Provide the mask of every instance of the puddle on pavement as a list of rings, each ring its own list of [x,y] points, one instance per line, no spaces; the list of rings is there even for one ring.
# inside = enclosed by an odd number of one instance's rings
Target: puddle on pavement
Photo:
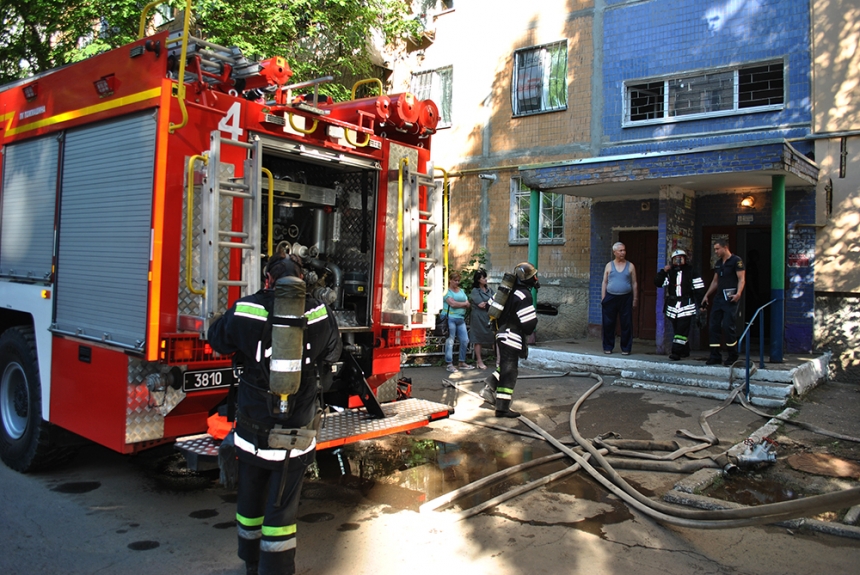
[[[159,547],[160,543],[156,541],[144,540],[130,543],[127,547],[132,550],[138,551],[142,551],[154,549]]]
[[[101,483],[97,481],[84,481],[80,482],[69,482],[60,484],[52,488],[51,490],[56,492],[68,494],[80,494],[89,492],[99,488]]]
[[[713,498],[737,503],[749,506],[786,501],[802,498],[806,494],[783,485],[779,482],[767,479],[759,475],[747,474],[727,475],[722,482],[706,491],[705,495]]]
[[[578,472],[573,475],[547,487],[548,492],[562,493],[572,495],[578,499],[593,501],[605,504],[611,507],[611,510],[581,520],[571,525],[576,529],[606,539],[604,529],[606,525],[621,523],[634,517],[627,506],[619,499],[611,495],[604,487],[600,485],[584,472]],[[651,491],[643,488],[629,479],[628,483],[645,496],[654,495]]]
[[[199,519],[205,519],[217,516],[220,513],[215,509],[204,509],[200,510],[194,511],[189,514],[189,517]]]
[[[554,453],[550,447],[543,445],[534,446],[513,442],[502,447],[478,441],[468,441],[451,443],[398,435],[372,441],[350,444],[337,449],[319,452],[312,482],[345,487],[359,491],[365,498],[397,508],[417,511],[420,505],[504,469]],[[457,509],[468,509],[517,487],[567,467],[564,458],[510,475],[479,491],[456,500],[453,507]],[[579,472],[549,487],[596,501],[604,501],[606,496],[602,489],[594,485],[587,487],[579,484]],[[594,518],[600,525],[624,520],[631,517],[618,511],[618,516]],[[615,502],[606,500],[615,509]]]

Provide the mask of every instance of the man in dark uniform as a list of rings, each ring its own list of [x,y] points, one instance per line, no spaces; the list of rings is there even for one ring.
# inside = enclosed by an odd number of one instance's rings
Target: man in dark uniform
[[[238,389],[236,422],[234,439],[238,461],[238,488],[237,507],[238,555],[246,564],[247,574],[290,575],[295,572],[296,520],[301,488],[306,469],[314,461],[318,424],[321,411],[318,376],[340,358],[342,344],[335,318],[326,305],[308,296],[304,303],[304,319],[298,318],[298,322],[304,324],[301,360],[277,360],[301,371],[299,390],[285,398],[270,391],[270,369],[277,369],[271,360],[276,281],[284,277],[304,278],[299,258],[282,254],[272,258],[266,269],[266,287],[254,294],[240,299],[220,318],[211,325],[208,336],[212,348],[222,354],[235,353],[234,361],[243,367]]]
[[[684,250],[678,249],[671,254],[671,262],[659,270],[654,280],[656,287],[665,287],[665,299],[664,312],[667,318],[671,321],[674,333],[671,352],[668,358],[674,361],[690,356],[690,350],[688,338],[693,318],[697,315],[704,288],[703,280],[694,274],[691,266],[687,261],[687,255]]]
[[[522,262],[515,267],[514,273],[516,281],[498,323],[496,339],[500,357],[499,370],[490,375],[480,395],[490,403],[495,405],[495,417],[517,418],[519,413],[510,409],[514,389],[518,375],[518,358],[527,356],[527,337],[533,333],[537,324],[537,317],[531,292],[532,288],[539,289],[540,285],[537,276],[537,269],[528,262]]]
[[[715,296],[710,314],[709,335],[710,355],[706,365],[719,365],[722,361],[720,347],[721,337],[725,335],[725,342],[728,349],[728,358],[723,364],[730,367],[738,358],[736,326],[740,301],[745,285],[745,268],[741,258],[731,253],[726,240],[719,239],[714,241],[714,252],[717,258],[714,268],[714,277],[703,299],[703,308],[707,306],[712,294]]]

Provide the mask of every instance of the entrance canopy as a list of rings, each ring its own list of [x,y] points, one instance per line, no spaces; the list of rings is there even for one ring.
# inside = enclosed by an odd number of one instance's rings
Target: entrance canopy
[[[799,152],[787,141],[780,139],[691,149],[687,150],[598,157],[522,166],[520,172],[524,184],[533,189],[599,199],[653,193],[657,186],[674,185],[698,191],[735,191],[772,188],[772,176],[784,175],[786,188],[814,186],[818,180],[818,165]]]

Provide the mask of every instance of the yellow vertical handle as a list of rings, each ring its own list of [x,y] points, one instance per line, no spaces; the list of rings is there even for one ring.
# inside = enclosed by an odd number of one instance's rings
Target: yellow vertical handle
[[[448,194],[449,178],[448,173],[445,169],[437,167],[433,169],[442,172],[443,176],[443,222],[441,223],[443,231],[443,255],[444,277],[444,286],[448,286],[448,211],[449,207],[448,200]]]
[[[408,158],[401,158],[399,165],[398,182],[398,264],[399,268],[398,275],[398,292],[401,297],[406,298],[407,296],[403,288],[403,197],[404,192],[403,181],[403,172],[404,166],[408,165]]]
[[[269,186],[268,204],[267,208],[268,218],[267,233],[268,237],[267,248],[267,254],[270,258],[273,253],[273,219],[274,181],[272,172],[266,168],[261,168],[262,172],[267,175]]]
[[[189,156],[187,167],[187,196],[186,219],[186,271],[185,278],[187,287],[192,294],[205,295],[205,288],[201,289],[195,288],[192,281],[192,253],[193,245],[192,236],[194,185],[194,161],[201,160],[204,165],[208,165],[208,157],[200,155]]]

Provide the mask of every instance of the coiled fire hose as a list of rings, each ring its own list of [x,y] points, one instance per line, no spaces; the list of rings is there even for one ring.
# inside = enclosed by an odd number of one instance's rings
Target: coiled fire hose
[[[772,523],[854,505],[860,503],[860,487],[834,493],[812,496],[807,498],[736,509],[706,510],[693,510],[681,508],[647,498],[627,483],[604,457],[608,449],[599,450],[579,434],[576,424],[576,415],[579,408],[586,399],[604,383],[600,375],[584,372],[569,372],[563,375],[595,378],[598,382],[578,399],[571,410],[569,420],[572,438],[588,453],[581,455],[563,444],[527,418],[521,415],[520,420],[562,453],[574,460],[575,465],[523,486],[476,507],[458,514],[460,519],[476,514],[514,496],[574,472],[580,468],[585,469],[595,480],[636,510],[660,522],[683,527],[706,529],[733,528]],[[422,512],[440,507],[470,491],[480,488],[494,480],[489,477],[421,505]],[[734,399],[733,394],[723,405],[701,415],[700,423],[704,422],[708,415],[720,410]],[[603,468],[609,478],[603,475],[588,462],[592,458]],[[705,421],[706,436],[714,437]],[[541,459],[546,462],[556,458],[557,454]],[[540,459],[529,463],[529,467],[540,464]],[[467,392],[452,382],[448,381],[450,385]],[[521,464],[517,470],[525,469]]]

